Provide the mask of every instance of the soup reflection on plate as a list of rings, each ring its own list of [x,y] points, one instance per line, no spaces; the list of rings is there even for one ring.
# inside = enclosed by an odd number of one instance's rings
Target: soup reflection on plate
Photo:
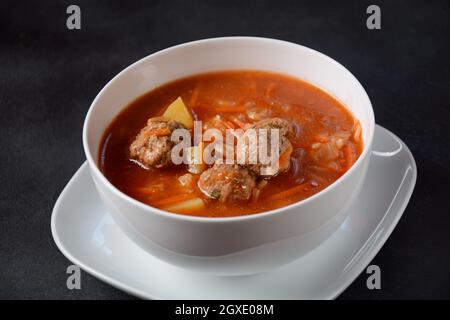
[[[280,74],[260,71],[225,71],[195,75],[168,83],[147,93],[131,103],[116,117],[106,130],[102,139],[99,157],[100,168],[109,181],[121,191],[145,204],[171,212],[198,216],[221,217],[247,215],[279,208],[307,198],[322,190],[334,182],[350,168],[362,152],[363,144],[360,124],[343,104],[322,90],[304,81]],[[237,145],[239,140],[250,141],[248,132],[256,132],[256,149],[248,149],[239,159]],[[180,148],[181,139],[175,137],[179,131],[191,133],[192,147]],[[206,139],[206,132],[211,129],[224,135],[224,148],[216,148],[218,137]],[[258,155],[251,157],[252,150],[263,151],[275,162],[263,162]],[[205,134],[200,141],[194,141],[199,128]],[[182,157],[182,162],[174,160],[176,153]],[[226,155],[229,146],[235,152]],[[205,161],[207,155],[216,161]]]

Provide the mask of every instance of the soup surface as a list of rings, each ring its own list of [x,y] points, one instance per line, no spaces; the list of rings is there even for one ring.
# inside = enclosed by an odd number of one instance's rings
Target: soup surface
[[[106,178],[121,191],[145,204],[172,212],[199,216],[222,217],[252,214],[285,206],[309,197],[329,186],[348,170],[361,154],[363,146],[360,124],[340,102],[322,90],[304,81],[279,74],[259,71],[225,71],[197,75],[177,80],[150,91],[128,105],[113,121],[105,132],[100,146],[99,165]],[[169,140],[173,129],[187,127],[185,117],[179,104],[170,113],[165,110],[177,99],[193,120],[202,120],[204,130],[208,128],[227,129],[268,128],[287,129],[281,133],[281,146],[279,158],[280,169],[270,175],[260,175],[253,165],[174,165],[167,156],[173,146]]]

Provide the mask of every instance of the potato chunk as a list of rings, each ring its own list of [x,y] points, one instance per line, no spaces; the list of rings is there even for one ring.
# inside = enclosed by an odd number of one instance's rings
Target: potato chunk
[[[192,116],[190,112],[184,103],[181,97],[178,97],[176,100],[169,105],[163,115],[165,117],[178,122],[184,125],[187,129],[191,129],[193,126],[193,120]]]
[[[186,213],[193,212],[197,210],[203,210],[205,206],[203,200],[200,198],[196,197],[191,199],[190,199],[180,202],[173,204],[163,208],[163,209],[171,212],[182,213]]]

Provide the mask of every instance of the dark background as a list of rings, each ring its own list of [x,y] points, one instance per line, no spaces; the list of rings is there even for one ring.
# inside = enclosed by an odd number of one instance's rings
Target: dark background
[[[396,229],[372,263],[379,265],[382,271],[382,290],[369,291],[366,287],[366,274],[362,275],[341,295],[340,299],[450,298],[450,214],[449,210],[450,170],[450,139],[447,124],[450,119],[450,2],[446,1],[248,1],[128,1],[115,2],[109,1],[0,1],[0,284],[0,298],[63,299],[127,299],[131,297],[84,273],[82,277],[82,290],[69,291],[66,287],[66,268],[70,263],[58,250],[52,239],[50,228],[51,210],[61,190],[84,160],[81,137],[83,120],[90,104],[97,93],[115,74],[136,60],[164,48],[187,41],[219,36],[244,35],[271,37],[302,44],[325,53],[343,64],[361,81],[373,103],[377,123],[391,130],[403,139],[414,154],[418,167],[418,181],[410,203]],[[66,27],[66,9],[69,4],[79,4],[82,14],[82,30],[70,32]],[[371,31],[366,28],[366,9],[371,3],[381,6],[382,30]]]

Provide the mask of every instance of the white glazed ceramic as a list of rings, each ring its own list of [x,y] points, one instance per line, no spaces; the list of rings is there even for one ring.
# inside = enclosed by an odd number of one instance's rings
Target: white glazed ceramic
[[[330,236],[345,219],[347,212],[346,208],[357,195],[365,176],[369,162],[375,124],[371,103],[365,91],[353,75],[339,63],[316,51],[302,46],[278,40],[244,37],[232,37],[202,40],[173,47],[153,54],[135,63],[120,73],[105,86],[94,100],[86,117],[83,134],[83,142],[89,168],[100,197],[116,223],[129,238],[149,253],[160,259],[177,266],[205,273],[220,275],[237,275],[256,273],[293,261],[316,247]],[[250,69],[280,72],[306,80],[326,90],[343,102],[360,121],[365,146],[360,158],[340,179],[326,189],[303,201],[276,210],[248,216],[227,218],[202,218],[175,214],[156,209],[135,200],[116,189],[103,175],[96,164],[101,137],[107,126],[124,107],[139,96],[160,85],[184,76],[210,71]]]
[[[170,265],[159,260],[147,253],[126,237],[107,211],[98,196],[88,170],[88,166],[84,164],[70,181],[56,202],[52,216],[52,233],[56,243],[65,256],[87,272],[116,287],[142,298],[174,299],[331,299],[340,294],[366,267],[384,244],[402,215],[413,191],[417,173],[414,159],[406,146],[387,130],[377,126],[374,141],[374,150],[367,175],[359,197],[349,207],[346,219],[332,236],[311,252],[289,264],[258,275],[232,277],[222,277],[190,272]]]

